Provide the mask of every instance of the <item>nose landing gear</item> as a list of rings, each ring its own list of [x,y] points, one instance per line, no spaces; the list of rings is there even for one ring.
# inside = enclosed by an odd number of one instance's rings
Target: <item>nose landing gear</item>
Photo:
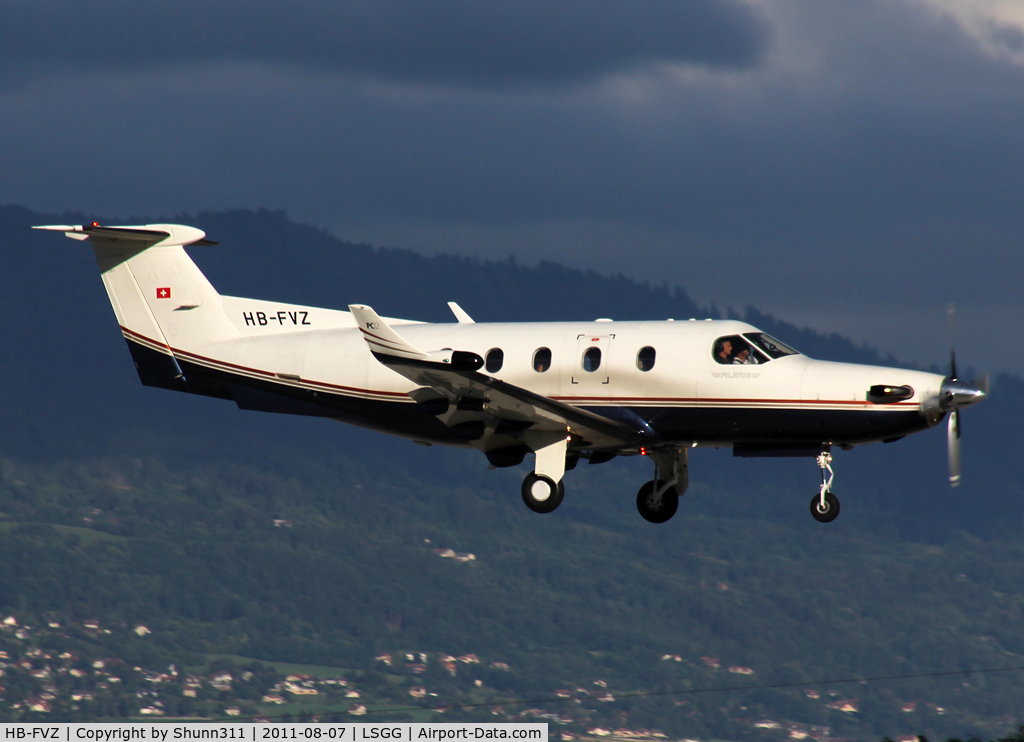
[[[822,451],[817,458],[817,462],[820,469],[822,482],[819,493],[812,498],[810,505],[810,512],[815,519],[820,522],[832,522],[840,513],[840,504],[838,499],[831,491],[834,473],[830,465],[832,457],[828,451]],[[826,479],[826,470],[828,474]]]

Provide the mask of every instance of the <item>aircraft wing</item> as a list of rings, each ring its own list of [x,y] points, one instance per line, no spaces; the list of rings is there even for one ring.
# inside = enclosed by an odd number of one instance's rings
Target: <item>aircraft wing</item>
[[[578,447],[617,448],[634,444],[641,438],[641,431],[629,425],[561,402],[478,372],[484,362],[478,354],[462,351],[444,351],[424,352],[404,340],[369,307],[351,304],[350,309],[373,355],[378,361],[417,384],[435,391],[463,412],[476,413],[473,417],[493,426],[494,432],[522,439],[526,433],[554,432],[572,434]],[[424,404],[429,404],[412,393],[413,397]]]

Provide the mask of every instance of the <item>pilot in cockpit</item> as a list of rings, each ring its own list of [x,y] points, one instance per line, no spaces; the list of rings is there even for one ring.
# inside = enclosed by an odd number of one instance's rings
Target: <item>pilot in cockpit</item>
[[[757,364],[758,362],[755,356],[751,352],[750,348],[746,347],[738,351],[734,359],[732,360],[732,364],[749,365]]]
[[[757,365],[766,360],[741,334],[720,338],[716,341],[714,347],[714,359],[717,363],[725,365]]]

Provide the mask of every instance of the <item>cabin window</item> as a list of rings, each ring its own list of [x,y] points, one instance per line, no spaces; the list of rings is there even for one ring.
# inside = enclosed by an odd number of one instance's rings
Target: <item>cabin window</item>
[[[588,372],[594,372],[600,367],[601,361],[601,350],[595,346],[587,349],[583,355],[582,362],[583,369]]]
[[[550,348],[542,347],[536,350],[533,357],[533,369],[539,373],[546,372],[551,366],[551,361],[552,357]]]
[[[503,351],[499,348],[493,348],[486,353],[486,363],[485,367],[488,373],[495,373],[501,370],[503,363]]]
[[[733,335],[720,338],[715,341],[713,348],[713,357],[717,363],[725,365],[751,365],[760,364],[770,361],[769,357],[753,346],[741,335]]]
[[[654,367],[656,359],[656,352],[654,348],[650,346],[645,346],[638,351],[636,363],[638,369],[645,372],[650,370]]]

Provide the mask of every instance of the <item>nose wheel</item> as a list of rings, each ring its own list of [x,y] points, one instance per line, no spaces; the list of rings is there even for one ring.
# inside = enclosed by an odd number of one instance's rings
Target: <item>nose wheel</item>
[[[822,481],[819,493],[812,498],[810,505],[810,512],[815,519],[820,522],[832,522],[840,513],[840,504],[838,499],[831,491],[834,473],[830,465],[832,458],[830,452],[824,451],[817,456],[817,462],[821,471],[821,477]]]
[[[826,492],[823,499],[820,495],[815,495],[812,499],[810,505],[810,511],[812,515],[817,521],[825,523],[830,522],[839,515],[840,505],[838,498],[832,492]]]

